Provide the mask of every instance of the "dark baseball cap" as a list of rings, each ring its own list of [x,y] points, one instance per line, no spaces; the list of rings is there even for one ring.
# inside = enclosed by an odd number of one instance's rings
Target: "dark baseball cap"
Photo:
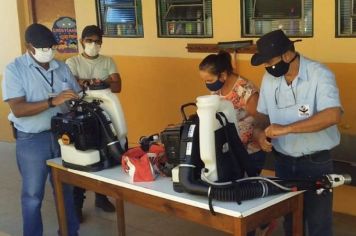
[[[25,40],[27,43],[31,43],[33,47],[38,48],[49,48],[53,46],[58,44],[53,34],[50,29],[43,25],[42,24],[34,23],[27,27],[26,31],[25,32]]]
[[[87,26],[83,29],[81,38],[84,39],[86,37],[87,37],[91,36],[96,35],[100,38],[102,38],[103,33],[101,29],[98,26],[94,25],[89,25]]]
[[[283,54],[287,51],[292,48],[292,45],[296,42],[300,41],[302,40],[298,40],[292,41],[286,36],[282,30],[276,30],[268,33],[264,35],[256,42],[257,46],[257,52],[253,55],[251,59],[251,63],[253,66],[257,66],[267,62],[271,59],[275,57]]]

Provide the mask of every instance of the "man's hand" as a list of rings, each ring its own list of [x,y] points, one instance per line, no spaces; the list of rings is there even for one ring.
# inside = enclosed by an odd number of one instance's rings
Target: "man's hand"
[[[60,105],[69,100],[76,99],[80,98],[79,97],[77,93],[76,93],[72,90],[66,90],[64,91],[63,91],[55,97],[54,97],[52,101],[53,105],[57,106]]]
[[[97,85],[103,82],[102,80],[98,79],[78,79],[78,82],[81,87],[85,89],[89,87],[91,85]]]
[[[289,133],[289,129],[288,126],[281,125],[277,124],[271,124],[266,128],[264,132],[266,137],[273,138],[277,138],[277,137],[285,135]]]

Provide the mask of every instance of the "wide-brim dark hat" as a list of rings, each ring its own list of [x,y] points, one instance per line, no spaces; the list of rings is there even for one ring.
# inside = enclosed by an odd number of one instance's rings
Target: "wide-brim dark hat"
[[[293,41],[292,41],[286,36],[282,30],[276,30],[268,33],[264,35],[256,42],[257,46],[257,52],[253,55],[251,59],[251,63],[253,66],[257,66],[267,62],[271,59],[277,56],[279,56],[283,54],[291,48],[295,41]],[[296,41],[300,41],[301,40],[296,40]]]
[[[32,24],[26,29],[25,34],[25,41],[28,43],[32,44],[33,47],[38,48],[49,48],[53,46],[58,44],[53,34],[50,29],[43,25],[41,24],[36,23]]]

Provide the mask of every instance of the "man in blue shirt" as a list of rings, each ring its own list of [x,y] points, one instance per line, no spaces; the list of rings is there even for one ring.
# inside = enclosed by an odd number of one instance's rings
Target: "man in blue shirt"
[[[341,119],[342,109],[339,97],[339,93],[333,73],[323,65],[302,56],[294,50],[294,42],[290,41],[282,30],[275,30],[261,37],[257,42],[257,51],[250,60],[253,66],[264,65],[267,72],[263,76],[257,110],[258,112],[254,136],[261,146],[263,150],[269,152],[273,151],[276,158],[275,168],[277,176],[283,178],[317,178],[333,172],[333,166],[329,151],[340,143],[340,135],[336,125]],[[304,224],[309,236],[332,236],[332,193],[326,192],[320,195],[312,191],[307,191],[304,195]],[[292,235],[291,216],[287,216],[284,223],[286,235]]]
[[[46,180],[49,174],[52,183],[50,169],[46,164],[46,160],[60,156],[60,149],[56,138],[51,134],[51,118],[59,112],[66,111],[65,101],[78,98],[77,92],[81,90],[69,69],[64,63],[53,59],[56,42],[52,32],[42,24],[32,24],[26,29],[25,36],[27,52],[10,63],[5,69],[2,86],[3,94],[3,100],[9,104],[11,111],[8,117],[15,127],[17,164],[22,178],[22,190],[21,197],[23,224],[23,236],[43,236],[43,230],[41,211],[41,207],[44,194]],[[76,217],[73,204],[72,189],[68,186],[63,186],[69,235],[78,235],[79,223]]]

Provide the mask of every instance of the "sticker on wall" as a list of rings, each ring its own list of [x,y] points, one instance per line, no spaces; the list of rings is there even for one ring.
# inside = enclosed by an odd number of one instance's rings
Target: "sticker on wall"
[[[61,17],[55,21],[53,25],[52,31],[58,43],[59,43],[57,51],[61,53],[78,53],[78,45],[77,32],[76,23],[75,19],[74,19],[70,17]]]

